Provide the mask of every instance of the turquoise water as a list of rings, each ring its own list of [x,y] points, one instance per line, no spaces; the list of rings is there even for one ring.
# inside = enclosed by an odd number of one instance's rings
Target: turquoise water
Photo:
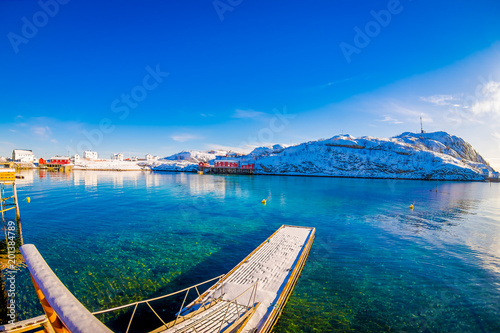
[[[30,171],[18,188],[20,199],[31,196],[31,203],[21,202],[24,243],[33,243],[65,284],[86,307],[93,311],[163,294],[226,273],[282,224],[312,226],[316,228],[316,240],[299,282],[276,328],[279,332],[500,332],[500,184],[440,182],[436,191],[436,182],[417,181],[264,176],[216,176],[176,173],[110,172],[39,173]],[[25,269],[18,276],[19,291],[17,298],[20,319],[42,314]],[[124,331],[132,311],[127,311],[112,317],[99,317],[116,331]],[[161,313],[175,312],[180,304],[161,303],[167,309]],[[259,202],[267,197],[266,207]],[[408,208],[413,202],[416,208],[412,211]]]

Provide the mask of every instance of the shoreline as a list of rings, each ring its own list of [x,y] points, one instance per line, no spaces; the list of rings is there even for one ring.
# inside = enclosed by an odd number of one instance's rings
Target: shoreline
[[[384,177],[376,177],[350,176],[328,175],[323,175],[301,174],[279,174],[261,173],[255,172],[251,175],[241,174],[205,174],[203,175],[218,176],[276,176],[299,177],[337,178],[360,179],[367,179],[390,180],[403,180],[436,181],[449,181],[472,182],[496,182],[489,180],[475,180],[453,179],[437,179],[415,178],[406,178]],[[160,172],[183,173],[190,173],[194,174],[197,172],[191,171],[165,170],[148,170],[154,172]],[[147,169],[142,171],[148,171]]]
[[[494,178],[486,178],[482,180],[468,179],[453,179],[431,178],[384,177],[362,176],[354,176],[309,174],[293,174],[267,173],[255,172],[251,175],[243,174],[216,174],[222,176],[238,175],[247,176],[272,176],[303,177],[314,177],[337,178],[364,179],[408,180],[431,181],[449,181],[472,182],[491,182],[495,183],[500,181]],[[84,171],[101,171],[124,172],[128,172],[132,171],[139,172],[149,172],[172,173],[187,173],[196,174],[198,171],[180,170],[155,170],[150,168],[132,169],[112,169],[100,168],[96,169],[84,168],[73,168],[67,171],[48,170],[44,168],[33,167],[31,168],[23,168],[17,170],[45,170],[49,172],[61,172]],[[215,174],[205,173],[204,175],[216,176]]]

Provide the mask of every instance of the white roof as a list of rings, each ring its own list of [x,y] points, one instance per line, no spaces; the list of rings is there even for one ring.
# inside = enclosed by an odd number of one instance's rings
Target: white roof
[[[239,161],[235,160],[217,160],[214,162],[224,162],[235,163],[239,163]]]

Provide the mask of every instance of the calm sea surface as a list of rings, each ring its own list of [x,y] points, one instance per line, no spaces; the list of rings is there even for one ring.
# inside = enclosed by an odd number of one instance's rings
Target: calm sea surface
[[[51,267],[74,295],[91,311],[95,311],[167,293],[227,272],[284,223],[316,227],[316,239],[301,277],[276,328],[279,332],[500,332],[500,184],[414,181],[265,176],[216,176],[176,173],[75,171],[69,174],[28,171],[18,187],[20,199],[31,197],[31,204],[21,200],[21,209],[24,241],[35,245]],[[17,276],[17,302],[20,319],[42,314],[26,269]],[[116,331],[125,331],[132,310],[99,318]],[[143,315],[132,328],[161,326],[143,309],[138,312]],[[178,310],[179,298],[156,305],[165,316]],[[267,206],[261,204],[261,199],[267,199]]]

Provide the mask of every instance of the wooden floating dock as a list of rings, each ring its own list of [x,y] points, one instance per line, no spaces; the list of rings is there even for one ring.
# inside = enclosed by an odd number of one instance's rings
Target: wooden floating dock
[[[191,304],[182,310],[183,317],[188,317],[191,311],[202,311],[178,324],[168,329],[158,329],[153,333],[188,332],[217,332],[222,331],[233,332],[270,332],[281,313],[296,283],[304,265],[315,237],[315,228],[288,226],[284,225],[241,262],[222,279]],[[215,299],[219,301],[215,304],[204,310],[203,307],[208,307]]]
[[[222,332],[235,333],[239,332],[258,333],[270,332],[277,321],[301,273],[315,238],[315,228],[283,225],[227,274],[218,278],[218,282],[202,294],[198,292],[198,287],[205,283],[201,283],[178,292],[101,311],[91,314],[71,293],[62,283],[37,251],[34,245],[28,244],[20,247],[31,275],[35,289],[50,324],[56,332],[89,333],[112,332],[93,315],[135,306],[127,328],[127,333],[131,327],[138,305],[146,303],[163,325],[150,333],[191,332],[195,333]],[[186,292],[183,302],[175,320],[167,323],[158,315],[149,302],[181,293]],[[189,291],[194,289],[198,293],[198,297],[188,305],[184,306]]]

